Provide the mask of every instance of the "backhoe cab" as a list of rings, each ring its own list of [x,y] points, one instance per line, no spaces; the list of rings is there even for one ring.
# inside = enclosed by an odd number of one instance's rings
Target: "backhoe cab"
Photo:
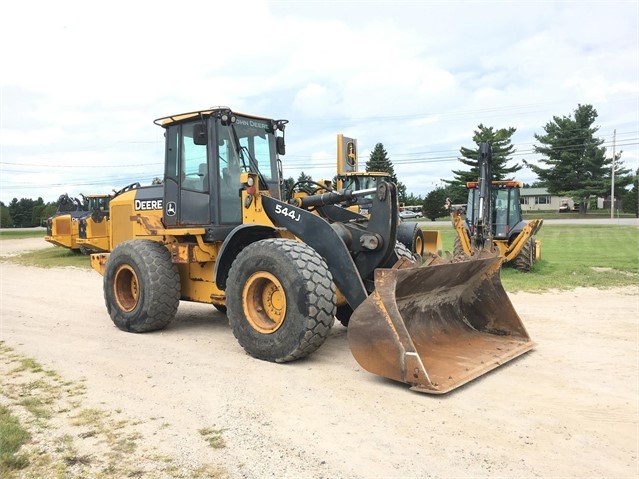
[[[325,342],[336,317],[348,328],[349,345],[355,358],[368,371],[409,384],[415,391],[444,393],[530,350],[533,345],[499,281],[499,259],[493,258],[449,264],[437,255],[428,255],[424,264],[397,239],[399,227],[397,192],[394,183],[382,181],[375,188],[328,190],[283,201],[280,197],[281,165],[286,121],[236,113],[224,107],[160,118],[155,122],[167,131],[164,185],[132,189],[111,200],[109,225],[113,251],[91,255],[92,267],[102,274],[107,311],[117,328],[134,333],[163,329],[174,319],[180,300],[210,303],[227,315],[232,331],[242,347],[255,358],[281,363],[308,356]],[[372,200],[368,216],[347,209],[367,195]]]

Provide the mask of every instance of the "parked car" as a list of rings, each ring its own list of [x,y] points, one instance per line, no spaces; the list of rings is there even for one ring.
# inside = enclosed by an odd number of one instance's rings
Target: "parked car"
[[[408,219],[419,218],[423,216],[419,213],[413,211],[407,210],[403,210],[399,212],[399,214],[400,218],[404,219]]]
[[[565,204],[560,205],[558,212],[561,213],[568,213],[572,210],[570,210],[570,206],[566,203],[563,203]]]

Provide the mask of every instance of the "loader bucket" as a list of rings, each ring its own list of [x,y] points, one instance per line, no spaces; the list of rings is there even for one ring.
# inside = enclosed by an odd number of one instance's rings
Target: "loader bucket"
[[[423,230],[424,244],[424,251],[425,251],[439,255],[441,255],[443,251],[442,241],[440,231],[436,230]]]
[[[437,394],[446,393],[530,350],[534,346],[501,283],[500,276],[501,258],[493,257],[462,262],[400,269],[376,269],[375,274],[375,290],[352,314],[348,328],[348,342],[354,357],[363,368],[377,375],[410,384],[415,391]]]

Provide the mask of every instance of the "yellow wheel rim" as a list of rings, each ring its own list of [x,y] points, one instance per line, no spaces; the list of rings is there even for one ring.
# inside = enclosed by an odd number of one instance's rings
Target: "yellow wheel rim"
[[[245,316],[252,327],[257,331],[264,334],[271,334],[278,330],[283,323],[286,313],[286,299],[284,290],[278,279],[273,275],[264,271],[255,273],[249,277],[244,286],[243,293],[243,307]]]
[[[415,251],[412,252],[420,255],[423,254],[424,244],[422,238],[418,235],[415,239]]]
[[[131,312],[137,306],[140,296],[139,284],[137,276],[134,270],[128,265],[122,265],[116,270],[114,282],[114,295],[120,309],[126,312]]]

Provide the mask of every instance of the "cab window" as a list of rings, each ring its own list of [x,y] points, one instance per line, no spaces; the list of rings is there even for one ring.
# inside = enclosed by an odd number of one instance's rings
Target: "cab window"
[[[206,145],[198,145],[193,142],[193,127],[200,122],[183,123],[182,128],[181,171],[182,179],[182,188],[202,192],[208,191],[207,158],[207,149]]]

